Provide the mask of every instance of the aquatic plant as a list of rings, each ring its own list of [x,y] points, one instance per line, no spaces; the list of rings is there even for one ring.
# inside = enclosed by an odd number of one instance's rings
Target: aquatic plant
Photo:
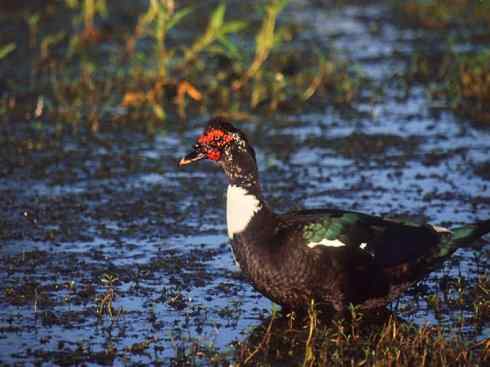
[[[238,358],[237,366],[255,365],[266,366],[276,363],[285,365],[320,366],[370,365],[395,366],[449,366],[453,365],[468,366],[485,365],[490,359],[490,343],[486,340],[469,342],[461,335],[448,336],[442,327],[434,326],[418,326],[390,316],[383,322],[372,320],[373,316],[365,315],[352,311],[354,318],[334,320],[329,324],[325,319],[321,319],[311,307],[305,323],[297,323],[293,329],[285,330],[277,320],[274,324],[269,323],[262,335],[267,336],[268,345],[261,345],[260,351],[252,354],[244,354],[254,359]],[[293,361],[303,354],[303,362]],[[255,338],[249,341],[255,343]]]
[[[407,78],[412,82],[418,82],[428,86],[429,95],[436,101],[441,101],[457,114],[468,117],[477,122],[484,123],[490,123],[490,112],[489,108],[490,102],[490,51],[476,51],[468,53],[460,53],[450,50],[446,54],[438,55],[430,55],[420,54],[415,56],[411,61]]]
[[[275,30],[277,18],[280,12],[284,9],[288,2],[288,0],[273,0],[266,6],[265,13],[261,26],[256,36],[255,47],[255,55],[251,64],[239,81],[236,81],[233,85],[234,90],[240,89],[244,83],[245,83],[258,72],[270,54],[272,48],[280,42],[280,37]],[[252,103],[252,105],[256,105],[258,103]]]
[[[108,11],[106,0],[65,0],[66,6],[70,9],[77,9],[80,11],[80,15],[75,18],[76,22],[82,21],[84,28],[82,33],[85,38],[96,37],[95,17],[99,15],[103,17],[107,17]]]
[[[421,27],[432,29],[446,29],[452,26],[463,26],[469,24],[474,24],[483,26],[487,25],[490,18],[490,5],[488,1],[460,0],[392,0],[391,3],[395,10],[399,13],[400,17],[404,22]]]
[[[466,56],[459,58],[456,64],[457,71],[453,74],[454,76],[450,83],[448,88],[450,95],[453,99],[453,107],[458,111],[478,121],[490,123],[490,50],[472,55]]]
[[[145,36],[149,36],[154,39],[155,47],[155,54],[154,56],[158,63],[158,72],[161,79],[165,78],[167,74],[167,62],[173,56],[172,52],[167,52],[166,45],[167,34],[171,30],[185,17],[192,11],[192,7],[185,7],[176,11],[174,0],[165,0],[161,1],[155,0],[150,0],[147,11],[143,14],[139,16],[137,24],[131,37],[125,42],[129,53],[134,52],[134,47],[137,40]]]
[[[29,60],[31,65],[15,69],[0,63],[0,69],[10,87],[8,95],[0,95],[0,109],[8,116],[33,116],[44,119],[60,128],[78,129],[88,127],[94,134],[104,126],[115,126],[132,123],[150,132],[170,115],[184,117],[196,111],[213,113],[225,111],[239,117],[256,110],[274,111],[283,108],[292,108],[312,99],[316,95],[327,95],[333,103],[350,104],[360,88],[359,76],[345,63],[319,49],[299,55],[283,42],[294,42],[293,26],[279,20],[288,3],[284,0],[270,0],[260,7],[259,19],[234,19],[227,15],[227,2],[221,2],[204,19],[203,27],[194,25],[196,17],[203,18],[198,5],[179,7],[174,0],[151,0],[144,4],[132,2],[123,6],[101,0],[68,0],[46,10],[55,16],[48,22],[43,10],[29,11],[27,18],[29,33],[26,44],[7,42],[0,55],[14,63]],[[17,78],[31,80],[26,84],[14,83]],[[256,5],[244,4],[247,9],[256,10]],[[121,25],[121,16],[132,20]],[[21,97],[26,92],[34,97],[26,99]],[[51,22],[56,22],[58,26],[54,30]],[[37,109],[41,100],[43,108]]]
[[[214,42],[218,41],[225,45],[229,45],[231,41],[227,38],[228,34],[239,32],[245,28],[247,24],[243,21],[237,21],[239,20],[225,22],[224,18],[226,9],[225,3],[221,3],[212,13],[207,26],[203,34],[195,40],[191,46],[185,50],[183,63],[185,67],[202,52],[211,46]],[[228,47],[229,49],[233,47]]]
[[[98,318],[102,318],[106,313],[111,319],[118,315],[122,312],[122,308],[116,311],[114,307],[113,303],[117,295],[115,291],[115,284],[119,279],[116,275],[107,273],[103,274],[100,280],[106,288],[104,294],[97,296],[95,303],[97,304],[96,313]]]
[[[5,58],[12,52],[15,50],[16,46],[14,43],[7,43],[9,44],[1,45],[0,48],[0,60],[4,59]]]

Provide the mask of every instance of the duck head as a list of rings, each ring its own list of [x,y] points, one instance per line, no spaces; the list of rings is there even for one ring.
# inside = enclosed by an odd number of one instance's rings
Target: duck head
[[[222,118],[214,118],[209,121],[203,132],[198,138],[191,152],[180,160],[179,166],[183,166],[206,159],[214,162],[222,167],[229,179],[230,183],[241,183],[256,184],[257,176],[257,170],[255,153],[244,133]]]

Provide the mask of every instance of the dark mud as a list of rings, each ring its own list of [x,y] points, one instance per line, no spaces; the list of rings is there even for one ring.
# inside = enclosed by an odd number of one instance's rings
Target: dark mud
[[[224,177],[211,163],[178,170],[177,161],[192,144],[206,117],[200,117],[180,126],[171,123],[151,137],[127,130],[111,130],[95,136],[86,131],[58,136],[46,126],[36,126],[17,120],[4,124],[0,147],[0,252],[0,361],[7,363],[104,364],[212,364],[234,359],[241,350],[237,343],[249,337],[249,343],[260,342],[263,332],[249,333],[257,325],[267,328],[272,303],[255,292],[235,269],[225,234],[224,199]],[[379,5],[346,6],[333,11],[318,11],[313,5],[293,2],[287,16],[310,30],[304,37],[317,38],[341,50],[383,88],[384,94],[367,93],[352,109],[343,112],[329,107],[305,105],[302,115],[280,115],[258,118],[259,122],[241,125],[255,143],[265,188],[272,206],[282,211],[302,206],[313,207],[333,206],[389,215],[395,214],[450,226],[490,218],[490,130],[481,129],[445,109],[434,110],[426,94],[420,88],[402,89],[396,75],[403,75],[415,36],[413,31],[396,29],[386,18],[386,9]],[[474,320],[471,290],[478,277],[489,277],[489,240],[480,249],[460,251],[442,268],[390,306],[397,315],[415,324],[442,324],[450,334],[466,321],[462,331],[471,341],[490,337],[489,317]],[[469,290],[461,304],[455,290],[462,281]],[[370,32],[375,23],[378,31]]]

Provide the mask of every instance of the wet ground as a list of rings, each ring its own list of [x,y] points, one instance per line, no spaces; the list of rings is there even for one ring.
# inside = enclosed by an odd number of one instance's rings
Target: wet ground
[[[0,295],[0,361],[8,364],[46,362],[68,365],[85,362],[103,364],[169,363],[210,361],[216,350],[233,360],[235,342],[243,340],[271,314],[272,303],[254,291],[236,270],[227,243],[224,212],[225,181],[222,173],[209,163],[179,170],[177,160],[189,149],[208,116],[202,116],[184,124],[170,122],[152,137],[126,130],[101,132],[96,138],[88,133],[64,136],[54,144],[48,127],[14,120],[2,126],[0,198]],[[401,215],[448,226],[490,218],[490,130],[457,117],[444,106],[435,105],[421,86],[407,87],[402,79],[412,52],[433,35],[397,27],[387,19],[387,9],[379,5],[347,6],[327,11],[318,4],[292,2],[286,15],[310,30],[303,36],[336,48],[361,69],[384,93],[367,93],[349,110],[338,110],[328,105],[305,105],[302,114],[275,114],[239,124],[250,136],[255,145],[265,190],[272,206],[279,211],[297,208],[331,206],[379,214]],[[400,301],[390,306],[398,316],[415,323],[439,323],[454,331],[465,316],[465,308],[442,307],[442,312],[435,312],[426,302],[428,295],[440,292],[441,279],[464,279],[469,285],[478,277],[488,277],[490,241],[480,249],[459,251],[442,269],[407,293]],[[465,329],[469,339],[490,338],[489,322]]]

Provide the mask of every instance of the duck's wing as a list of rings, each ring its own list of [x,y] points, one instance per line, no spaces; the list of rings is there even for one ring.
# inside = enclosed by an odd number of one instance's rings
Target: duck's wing
[[[347,252],[356,258],[361,259],[365,262],[369,254],[370,262],[383,267],[390,267],[412,262],[423,256],[430,254],[440,241],[444,233],[439,232],[429,225],[423,225],[350,211],[345,211],[334,209],[313,209],[290,212],[282,216],[283,221],[287,227],[291,226],[302,232],[305,246],[312,248],[320,248],[338,252]]]

